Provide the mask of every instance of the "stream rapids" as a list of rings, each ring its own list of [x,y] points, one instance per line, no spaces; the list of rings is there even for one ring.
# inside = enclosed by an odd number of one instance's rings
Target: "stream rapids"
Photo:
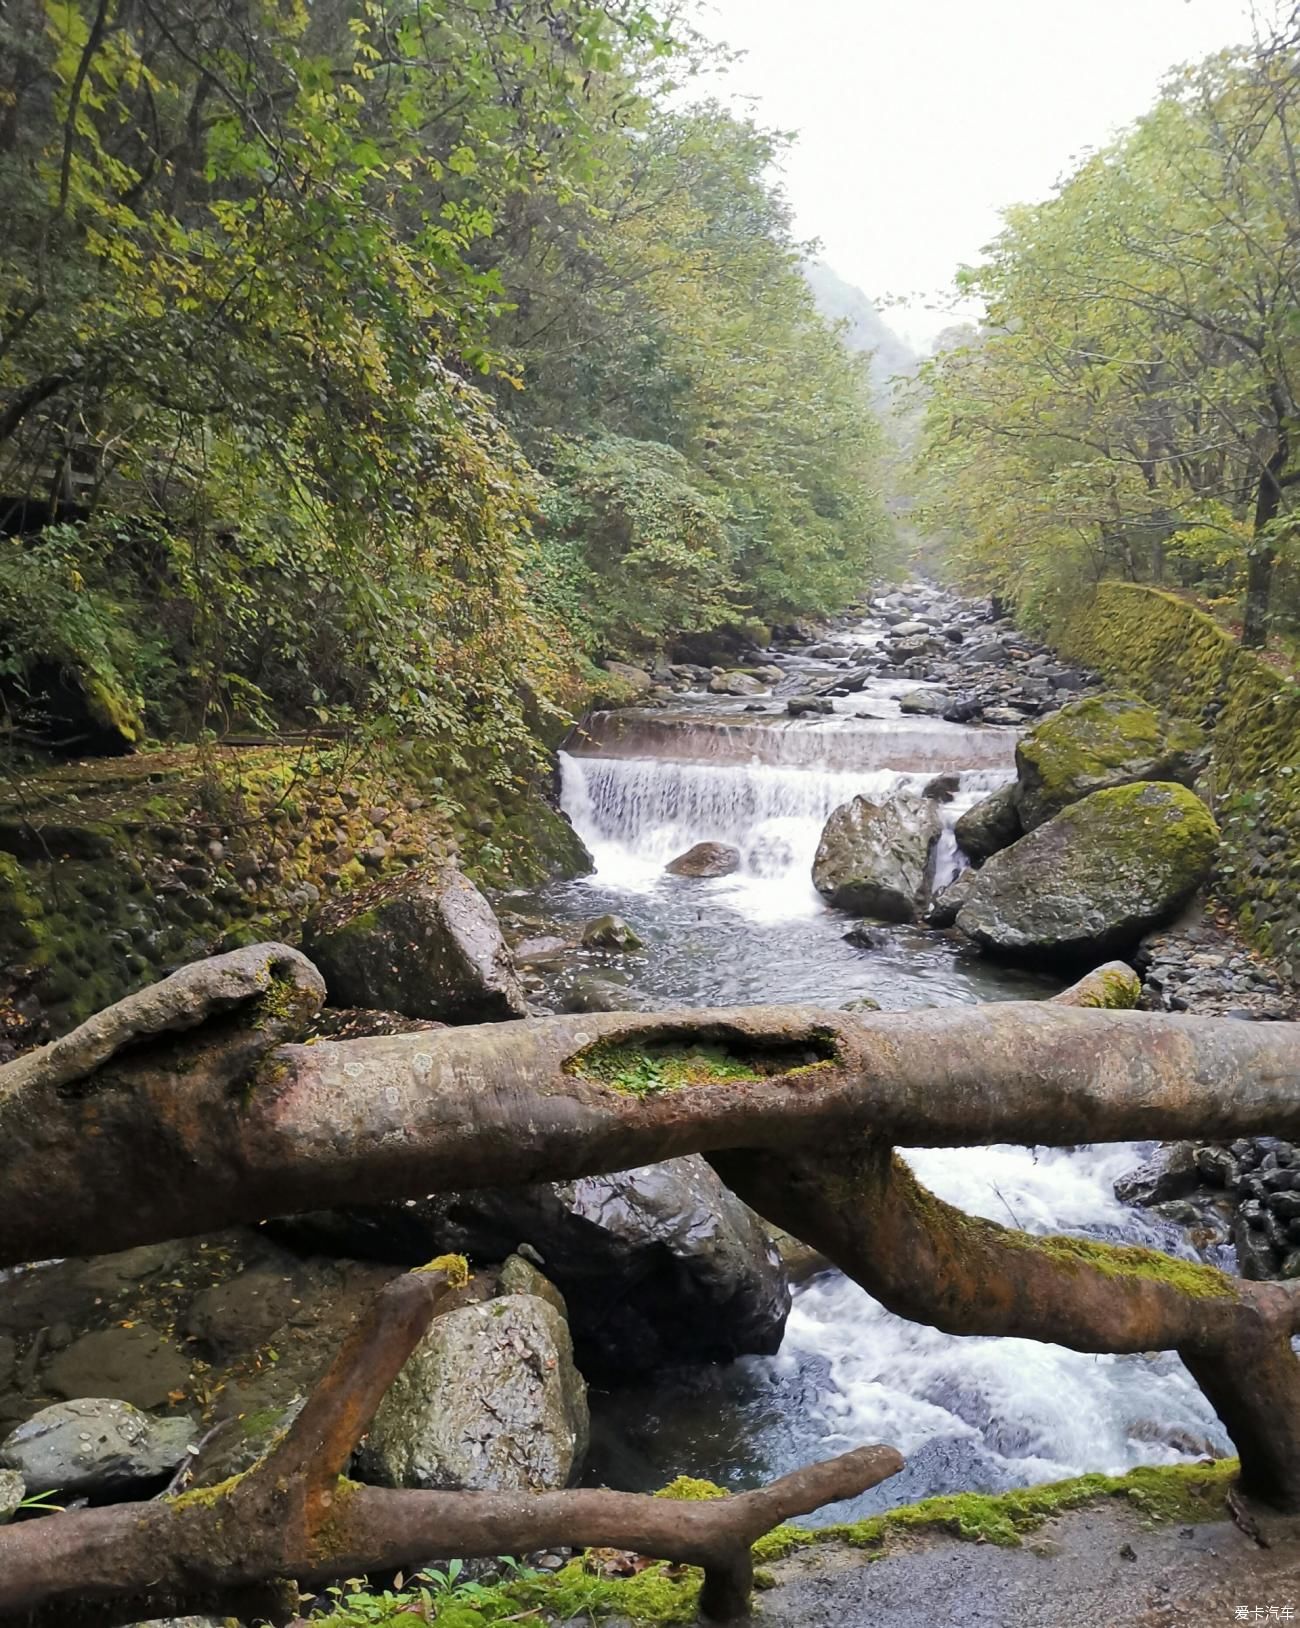
[[[826,816],[853,795],[919,791],[940,772],[960,774],[937,857],[939,886],[963,865],[950,829],[959,812],[1014,776],[1015,732],[902,714],[897,698],[916,681],[878,678],[823,717],[789,718],[784,700],[835,673],[833,664],[794,652],[772,652],[785,677],[760,704],[691,691],[665,707],[598,714],[562,757],[562,805],[595,858],[592,876],[548,889],[536,901],[553,920],[579,921],[610,911],[628,919],[645,943],[621,974],[652,1005],[696,1007],[765,1002],[807,1002],[834,1007],[866,994],[888,1009],[1047,996],[1060,986],[1048,977],[991,963],[948,936],[912,927],[882,927],[868,949],[845,940],[854,919],[827,907],[811,885],[811,862]],[[653,1384],[593,1396],[593,1482],[648,1491],[685,1472],[740,1489],[862,1443],[889,1441],[909,1459],[903,1474],[822,1519],[845,1519],[942,1491],[996,1491],[1091,1471],[1113,1472],[1229,1451],[1226,1434],[1176,1356],[1093,1356],[1027,1340],[953,1336],[895,1317],[838,1272],[824,1272],[798,1287],[784,1342],[777,1356],[659,1375]],[[1063,1232],[1188,1252],[1179,1231],[1114,1199],[1111,1183],[1150,1152],[1149,1143],[1059,1149],[1008,1146],[958,1150],[904,1150],[921,1180],[961,1209],[1034,1232]],[[665,875],[665,863],[703,840],[731,844],[743,856],[737,873],[709,881]],[[869,618],[840,638],[869,647],[887,630]]]

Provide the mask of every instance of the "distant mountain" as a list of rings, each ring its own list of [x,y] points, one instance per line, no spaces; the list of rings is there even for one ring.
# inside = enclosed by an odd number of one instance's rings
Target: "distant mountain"
[[[802,268],[819,310],[828,320],[848,322],[847,338],[853,349],[871,353],[870,371],[875,393],[880,396],[889,395],[890,380],[901,374],[911,375],[920,359],[917,353],[889,327],[874,304],[862,290],[846,282],[822,261],[807,261]]]

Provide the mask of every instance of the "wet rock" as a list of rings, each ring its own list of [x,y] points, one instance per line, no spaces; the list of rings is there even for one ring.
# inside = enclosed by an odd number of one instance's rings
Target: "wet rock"
[[[511,1294],[438,1316],[387,1393],[355,1460],[363,1480],[384,1486],[450,1490],[541,1492],[568,1486],[579,1474],[590,1434],[585,1384],[575,1368],[568,1326],[553,1304],[534,1295]]]
[[[26,1485],[21,1475],[16,1470],[0,1470],[0,1525],[4,1525],[12,1519],[26,1495]]]
[[[764,680],[749,673],[739,670],[717,672],[711,677],[707,686],[710,693],[733,696],[752,696],[762,693],[770,686]]]
[[[195,1460],[195,1470],[189,1485],[195,1488],[216,1486],[233,1476],[244,1473],[268,1452],[301,1412],[305,1399],[301,1398],[285,1406],[269,1405],[226,1417],[205,1441],[201,1453]]]
[[[345,1254],[414,1266],[447,1252],[466,1254],[476,1265],[504,1260],[524,1246],[565,1300],[584,1373],[616,1376],[690,1362],[725,1362],[744,1354],[772,1354],[779,1347],[790,1303],[785,1276],[760,1224],[700,1156],[567,1183],[439,1195],[410,1203],[327,1212],[276,1223],[277,1234],[304,1250]]]
[[[706,841],[697,844],[668,863],[665,868],[668,873],[677,876],[695,878],[713,878],[728,875],[736,871],[740,866],[741,856],[737,848],[718,842]]]
[[[1195,1149],[1191,1143],[1181,1142],[1165,1146],[1150,1160],[1117,1179],[1114,1184],[1114,1194],[1121,1203],[1146,1207],[1184,1198],[1195,1190],[1200,1178]]]
[[[1033,714],[1033,708],[1004,705],[983,706],[981,713],[982,721],[991,725],[1007,727],[1016,727],[1025,723]]]
[[[121,1400],[81,1398],[46,1408],[18,1427],[0,1445],[0,1467],[18,1471],[31,1494],[57,1491],[69,1498],[84,1497],[99,1500],[147,1490],[172,1474],[195,1440],[196,1428],[187,1418],[157,1419]]]
[[[959,816],[954,831],[959,847],[976,867],[1016,841],[1022,834],[1017,801],[1017,789],[1014,782],[998,789]]]
[[[857,948],[865,950],[879,950],[888,948],[893,942],[890,935],[885,929],[867,922],[859,922],[844,932],[843,940]]]
[[[589,921],[584,927],[581,936],[581,944],[586,948],[627,951],[643,948],[643,942],[634,929],[621,917],[613,914],[608,914]]]
[[[1237,1256],[1238,1268],[1244,1279],[1260,1281],[1273,1277],[1276,1267],[1274,1249],[1262,1227],[1263,1214],[1248,1201],[1240,1206],[1232,1223],[1232,1240]]]
[[[1164,717],[1136,695],[1108,692],[1074,701],[1037,726],[1017,745],[1018,803],[1023,828],[1030,831],[1072,803],[1098,790],[1147,780],[1190,784],[1202,760],[1203,737],[1198,725]]]
[[[963,694],[952,699],[942,715],[945,720],[958,723],[966,723],[979,719],[982,709],[982,703],[978,696]]]
[[[834,703],[828,696],[801,696],[789,699],[786,704],[787,713],[792,716],[819,715],[834,714]]]
[[[498,1278],[499,1291],[503,1295],[527,1294],[535,1296],[548,1302],[568,1322],[568,1308],[563,1296],[553,1283],[529,1260],[517,1253],[509,1256],[502,1265]]]
[[[930,780],[923,789],[922,796],[938,803],[948,803],[952,801],[960,787],[960,773],[950,772],[937,775]]]
[[[106,1391],[144,1411],[166,1406],[172,1393],[187,1388],[192,1376],[189,1362],[177,1348],[146,1323],[128,1327],[112,1327],[86,1334],[58,1353],[45,1368],[43,1379],[48,1392],[69,1400]]]
[[[933,898],[926,910],[923,919],[926,926],[938,930],[946,930],[954,925],[962,907],[970,896],[976,874],[974,869],[965,869]]]
[[[1229,1189],[1234,1188],[1240,1173],[1237,1160],[1229,1149],[1213,1146],[1204,1146],[1196,1149],[1194,1157],[1198,1172],[1209,1186]]]
[[[841,1003],[839,1009],[844,1012],[855,1013],[876,1012],[882,1010],[880,1002],[868,995],[860,995],[851,998]]]
[[[1174,914],[1209,876],[1219,832],[1208,810],[1191,791],[1174,783],[1146,783],[1099,791],[1075,803],[991,859],[980,869],[956,925],[980,945],[1006,953],[1042,952],[1064,958],[1100,956],[1131,948],[1144,933]]]
[[[436,1020],[412,1018],[400,1013],[373,1009],[325,1007],[312,1019],[309,1031],[310,1039],[338,1041],[389,1035],[438,1031],[447,1026]]]
[[[528,1008],[512,959],[489,903],[472,883],[453,867],[411,870],[353,891],[316,914],[304,929],[304,949],[325,977],[331,1005],[385,1009],[413,1017],[457,1022],[478,1022],[520,1017]]]
[[[928,885],[931,856],[942,827],[933,801],[914,797],[899,797],[879,805],[860,795],[833,811],[823,830],[813,865],[813,884],[832,906],[888,921],[914,921]]]
[[[560,1010],[569,1013],[618,1012],[644,1010],[647,1003],[640,994],[608,973],[581,973],[570,980],[560,994]]]
[[[905,693],[899,699],[898,706],[904,714],[941,717],[949,705],[951,699],[946,692],[936,689],[919,689]]]
[[[222,1355],[264,1342],[290,1318],[301,1303],[303,1284],[292,1275],[266,1268],[252,1268],[197,1295],[190,1307],[185,1324],[187,1335],[199,1341],[209,1355]]]

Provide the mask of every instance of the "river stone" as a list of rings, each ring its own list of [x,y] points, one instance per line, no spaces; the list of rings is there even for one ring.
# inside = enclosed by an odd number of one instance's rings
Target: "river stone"
[[[1074,701],[1040,723],[1017,744],[1018,804],[1023,829],[1031,830],[1083,796],[1098,790],[1146,780],[1190,783],[1200,766],[1203,737],[1199,726],[1184,720],[1165,718],[1134,694],[1107,692]]]
[[[761,694],[770,686],[761,679],[749,673],[737,670],[717,672],[710,678],[708,689],[711,693],[734,696],[749,696]]]
[[[619,915],[607,914],[589,921],[584,927],[581,936],[582,947],[625,951],[641,949],[643,941],[632,927]]]
[[[111,1327],[86,1334],[55,1355],[45,1368],[43,1378],[47,1392],[70,1400],[106,1390],[142,1411],[165,1407],[171,1394],[187,1387],[192,1377],[190,1364],[179,1350],[154,1329],[143,1323],[128,1327]]]
[[[958,816],[954,830],[958,845],[974,865],[980,865],[994,854],[1011,845],[1022,835],[1022,829],[1018,805],[1018,788],[1014,781],[992,793]]]
[[[568,1324],[552,1304],[534,1295],[513,1294],[458,1309],[436,1318],[386,1394],[354,1462],[362,1479],[382,1486],[448,1490],[541,1492],[568,1486],[579,1474],[588,1444],[589,1420],[585,1385],[574,1364]]]
[[[741,855],[737,848],[719,842],[705,841],[697,844],[668,863],[665,868],[668,873],[676,876],[696,878],[711,878],[724,876],[734,872],[740,867]]]
[[[14,1470],[5,1469],[0,1471],[0,1525],[4,1525],[12,1519],[26,1495],[26,1485],[21,1474]]]
[[[944,930],[953,926],[962,907],[970,896],[977,872],[969,868],[964,870],[933,898],[924,914],[924,921],[927,926],[937,930]]]
[[[325,977],[331,1005],[378,1008],[414,1017],[457,1022],[474,1022],[522,1017],[527,1011],[526,999],[492,908],[477,888],[453,866],[416,869],[361,887],[319,911],[304,928],[304,949]]]
[[[501,1262],[525,1244],[564,1298],[584,1373],[606,1377],[692,1362],[726,1362],[745,1354],[772,1355],[780,1344],[790,1306],[788,1283],[761,1225],[700,1155],[693,1155],[659,1164],[565,1183],[442,1194],[414,1202],[323,1212],[276,1221],[273,1233],[295,1248],[414,1266],[445,1253],[465,1254],[476,1263]]]
[[[823,830],[813,865],[813,884],[832,906],[888,921],[914,921],[926,889],[931,855],[942,829],[934,801],[916,797],[898,797],[880,805],[861,795],[832,812]]]
[[[898,700],[900,711],[906,714],[941,717],[949,705],[951,698],[946,692],[932,689],[918,689],[904,694]]]
[[[1072,959],[1110,954],[1131,948],[1144,933],[1172,916],[1208,877],[1218,840],[1218,829],[1206,806],[1187,788],[1169,781],[1128,785],[1097,792],[1078,801],[988,861],[980,871],[957,918],[958,928],[983,946],[1007,953],[1042,952]]]
[[[1195,1146],[1188,1141],[1162,1146],[1152,1158],[1115,1180],[1113,1190],[1118,1201],[1130,1205],[1147,1207],[1186,1197],[1196,1189],[1200,1182]]]
[[[68,1497],[112,1498],[156,1484],[175,1470],[195,1441],[196,1430],[189,1418],[157,1418],[117,1399],[84,1398],[49,1406],[26,1421],[0,1443],[0,1467],[20,1472],[31,1495],[57,1491]]]
[[[654,681],[650,673],[643,669],[630,664],[616,661],[606,661],[602,663],[603,670],[634,695],[641,696],[648,692],[653,686]]]

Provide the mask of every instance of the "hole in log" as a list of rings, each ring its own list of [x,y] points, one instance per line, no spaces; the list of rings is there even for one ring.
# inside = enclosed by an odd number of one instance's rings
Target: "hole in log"
[[[817,1028],[789,1037],[755,1038],[727,1025],[693,1024],[688,1027],[648,1028],[633,1035],[602,1039],[570,1056],[563,1065],[565,1073],[636,1096],[646,1096],[687,1087],[755,1080],[823,1068],[839,1060],[837,1037],[830,1028]]]

